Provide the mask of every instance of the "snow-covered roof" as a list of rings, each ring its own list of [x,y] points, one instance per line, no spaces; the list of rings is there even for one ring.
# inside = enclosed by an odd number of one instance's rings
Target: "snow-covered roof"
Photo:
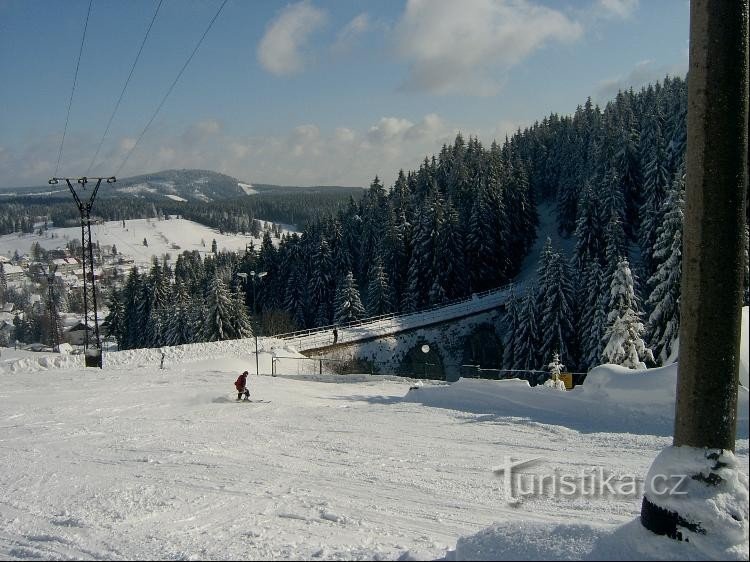
[[[11,274],[23,273],[24,269],[20,266],[15,265],[8,263],[6,263],[3,268],[6,275]]]
[[[81,331],[87,328],[90,330],[94,330],[94,325],[90,323],[86,325],[85,326],[83,322],[80,321],[75,324],[65,329],[66,332]]]

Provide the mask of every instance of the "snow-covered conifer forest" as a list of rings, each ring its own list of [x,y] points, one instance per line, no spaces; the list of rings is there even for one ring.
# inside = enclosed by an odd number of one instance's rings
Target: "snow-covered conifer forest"
[[[217,286],[216,275],[237,286],[236,272],[266,271],[268,275],[256,286],[255,313],[284,318],[284,330],[311,328],[391,312],[412,312],[515,281],[536,239],[551,234],[538,231],[540,208],[554,213],[561,248],[546,244],[538,257],[536,284],[518,292],[510,308],[517,316],[505,334],[506,369],[544,367],[556,350],[570,369],[585,370],[603,362],[663,365],[677,348],[682,205],[684,185],[686,83],[681,77],[669,77],[638,92],[622,91],[602,109],[588,100],[571,115],[553,114],[504,140],[484,147],[478,139],[459,136],[437,154],[426,157],[416,170],[400,172],[393,186],[384,186],[376,176],[360,201],[353,199],[340,211],[318,217],[298,233],[285,234],[276,247],[267,232],[262,244],[240,257],[222,254],[204,259],[182,253],[172,268],[155,265],[147,274],[132,273],[118,293],[112,311],[121,348],[157,347],[167,342],[203,341],[206,333],[196,320],[190,323],[195,332],[176,335],[146,330],[151,318],[165,313],[159,302],[201,301],[191,309],[198,310]],[[240,329],[228,329],[217,337],[239,337]],[[245,305],[253,306],[252,287],[245,289]],[[165,301],[153,295],[162,289],[173,293]],[[617,273],[623,259],[628,263],[627,275]]]

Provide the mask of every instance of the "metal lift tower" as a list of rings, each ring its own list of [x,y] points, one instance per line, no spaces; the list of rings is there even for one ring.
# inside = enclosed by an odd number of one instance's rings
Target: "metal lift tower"
[[[60,178],[54,177],[49,180],[50,185],[65,181],[72,194],[80,213],[84,288],[83,292],[84,302],[84,322],[85,328],[84,343],[85,363],[87,367],[97,367],[102,368],[102,354],[98,320],[97,300],[94,269],[93,248],[91,236],[91,222],[90,215],[96,195],[103,180],[109,183],[114,183],[117,179],[113,176],[108,178],[102,177]],[[81,185],[81,190],[86,192],[86,185],[91,180],[96,180],[96,184],[88,200],[84,203],[71,182],[75,182]],[[89,341],[88,321],[90,309],[88,295],[90,282],[91,288],[91,312],[93,312],[94,326],[94,342]]]

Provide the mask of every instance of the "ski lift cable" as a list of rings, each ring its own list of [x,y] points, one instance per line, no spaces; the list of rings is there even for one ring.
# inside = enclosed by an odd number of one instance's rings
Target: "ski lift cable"
[[[153,114],[131,148],[126,155],[123,161],[117,169],[114,175],[118,176],[120,172],[154,120],[187,67],[196,53],[198,49],[226,4],[229,0],[223,0],[222,3],[193,50],[160,102]]]
[[[55,178],[58,174],[60,164],[63,152],[63,148],[69,121],[70,113],[76,87],[81,58],[90,15],[93,2],[93,0],[90,0],[88,8],[83,32],[77,60],[73,83],[68,105],[64,129],[58,154],[57,162],[54,174]]]
[[[97,147],[96,151],[87,171],[85,176],[89,176],[93,168],[102,146],[110,129],[113,120],[118,110],[142,52],[155,20],[162,4],[164,0],[159,0],[158,4],[146,31],[137,54],[134,60],[127,78],[117,101],[107,123],[104,133]]]

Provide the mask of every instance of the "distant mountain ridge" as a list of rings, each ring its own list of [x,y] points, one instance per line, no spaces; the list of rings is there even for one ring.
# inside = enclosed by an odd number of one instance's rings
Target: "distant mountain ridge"
[[[196,169],[173,169],[119,179],[114,184],[103,184],[99,192],[99,197],[131,196],[143,199],[154,199],[166,198],[175,201],[208,202],[220,201],[263,193],[314,193],[324,191],[330,193],[334,192],[357,193],[364,189],[360,187],[332,186],[320,186],[302,187],[267,184],[252,184],[227,175],[208,170]],[[65,194],[68,190],[64,184],[52,185],[0,189],[0,196],[27,196],[57,194]]]

